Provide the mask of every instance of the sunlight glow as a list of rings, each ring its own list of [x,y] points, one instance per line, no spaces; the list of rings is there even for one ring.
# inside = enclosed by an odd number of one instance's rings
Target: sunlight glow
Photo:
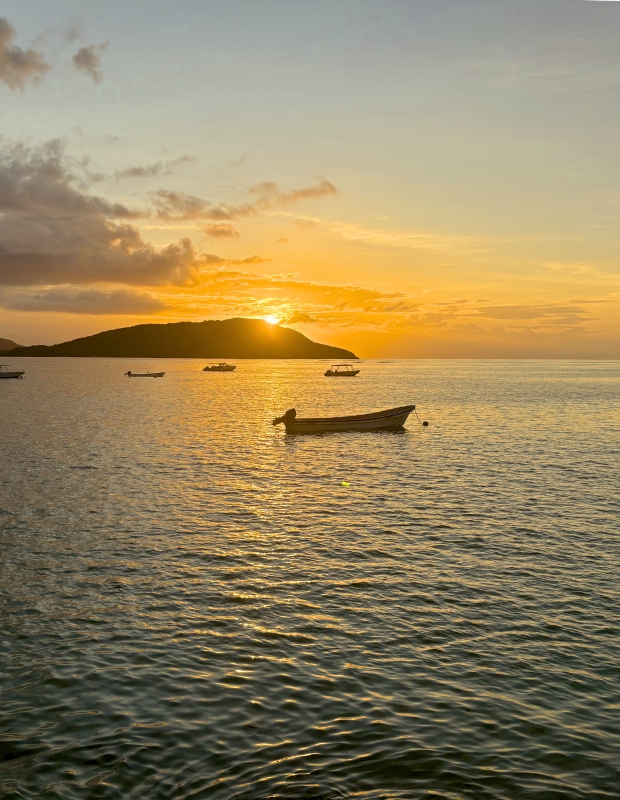
[[[268,315],[263,317],[264,321],[268,323],[273,325],[278,324],[280,320],[277,316],[273,315]]]

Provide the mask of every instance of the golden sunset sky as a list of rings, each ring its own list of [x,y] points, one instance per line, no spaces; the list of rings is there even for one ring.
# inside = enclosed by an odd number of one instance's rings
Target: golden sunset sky
[[[0,13],[0,336],[26,344],[47,344],[141,322],[217,319],[236,316],[273,318],[319,341],[347,347],[364,357],[526,357],[617,358],[620,351],[618,237],[620,201],[620,3],[577,0],[334,0],[123,2],[7,0]]]

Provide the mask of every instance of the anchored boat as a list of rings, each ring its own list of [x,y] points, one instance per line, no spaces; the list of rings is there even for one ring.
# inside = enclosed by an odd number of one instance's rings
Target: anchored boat
[[[129,377],[149,377],[154,378],[163,377],[165,374],[165,372],[155,372],[137,373],[129,371],[125,375]]]
[[[215,362],[206,366],[202,371],[209,372],[231,372],[236,369],[236,365],[230,365],[225,362]]]
[[[0,365],[0,379],[21,378],[25,372],[24,370],[11,370],[9,365]]]
[[[355,369],[352,365],[348,364],[339,364],[334,365],[323,374],[329,377],[353,377],[357,375],[360,371],[359,369]]]
[[[415,410],[415,405],[410,405],[366,414],[336,417],[316,418],[298,418],[295,409],[289,409],[284,415],[273,420],[272,425],[284,423],[287,433],[318,433],[342,431],[371,431],[397,429],[402,427],[411,412]]]

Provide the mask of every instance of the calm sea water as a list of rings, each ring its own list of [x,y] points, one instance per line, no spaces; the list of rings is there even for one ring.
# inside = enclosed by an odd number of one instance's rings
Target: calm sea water
[[[187,360],[23,359],[25,380],[0,382],[0,796],[4,798],[212,798],[218,800],[341,798],[607,799],[620,797],[619,411],[620,363],[550,362],[363,362],[360,377],[345,382],[325,379],[323,362],[241,361],[235,374],[203,374],[201,362]],[[300,415],[361,412],[416,402],[427,429],[412,418],[403,432],[290,437],[269,422],[294,404]],[[122,373],[148,366],[167,370],[163,380],[128,380]]]

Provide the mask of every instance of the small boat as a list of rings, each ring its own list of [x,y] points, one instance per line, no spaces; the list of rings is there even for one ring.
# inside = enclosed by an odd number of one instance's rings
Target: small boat
[[[154,378],[163,377],[165,374],[165,372],[153,372],[139,373],[128,371],[125,375],[129,377],[149,377]]]
[[[11,370],[9,365],[0,365],[0,379],[21,378],[25,374],[25,370]]]
[[[360,371],[359,369],[355,369],[352,365],[348,364],[339,364],[334,365],[323,374],[329,377],[353,377],[357,375]]]
[[[236,369],[236,365],[230,365],[224,362],[213,362],[205,367],[202,371],[209,372],[231,372]]]
[[[290,409],[282,416],[273,420],[272,425],[284,423],[287,433],[320,433],[336,431],[371,431],[397,429],[402,427],[411,412],[415,410],[415,405],[410,405],[366,414],[336,417],[316,418],[297,418],[295,409]]]

